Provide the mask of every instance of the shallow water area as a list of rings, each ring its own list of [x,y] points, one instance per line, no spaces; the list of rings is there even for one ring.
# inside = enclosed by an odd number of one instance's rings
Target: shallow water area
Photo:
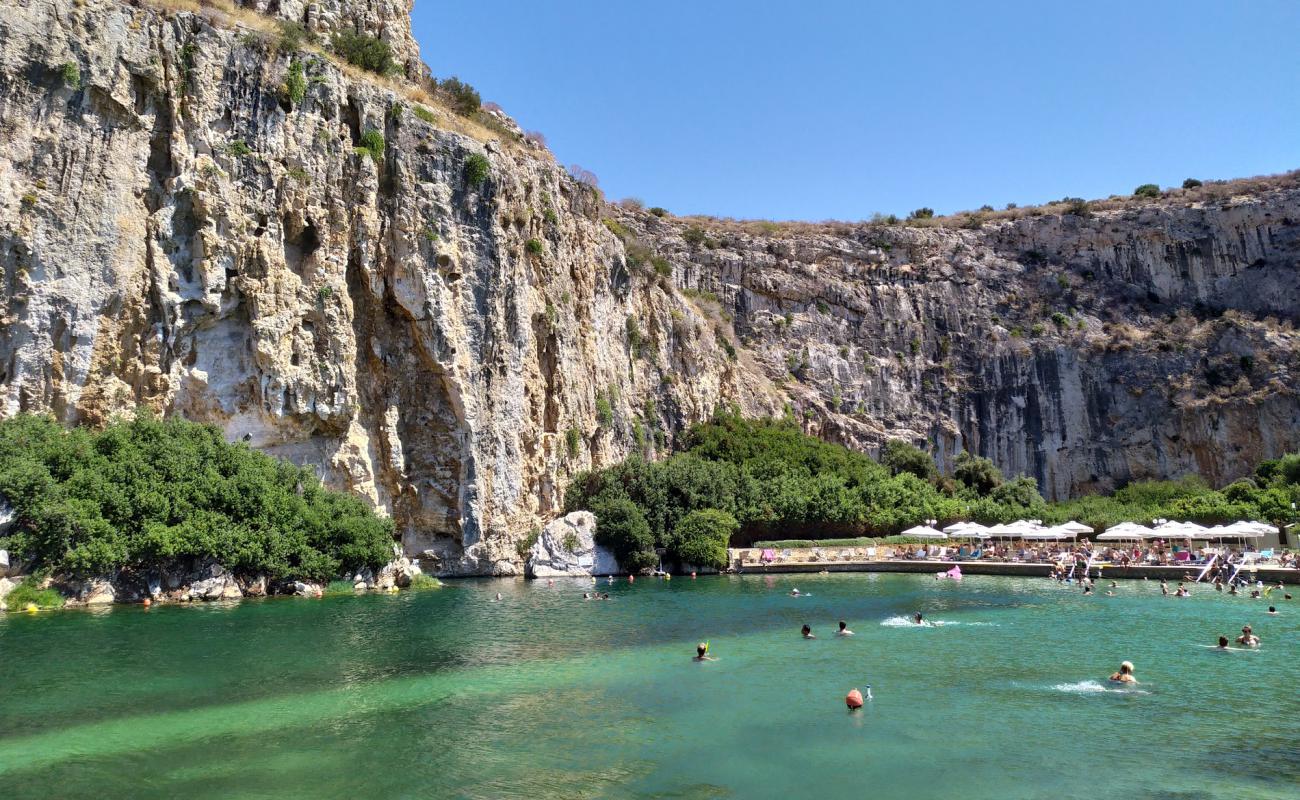
[[[1162,597],[1155,582],[1122,581],[1113,598],[1040,579],[971,576],[958,583],[919,575],[734,576],[599,582],[609,601],[583,601],[590,582],[462,581],[437,591],[313,600],[281,599],[206,606],[0,616],[0,783],[7,797],[436,797],[473,798],[964,797],[1290,798],[1299,784],[1300,605],[1217,594],[1203,584],[1188,598]],[[1206,649],[1222,634],[1233,638],[1249,623],[1264,642],[1256,651]],[[1125,659],[1135,662],[1138,687],[1115,686],[1105,679]],[[846,712],[844,695],[870,684],[874,697],[861,712]],[[695,644],[705,640],[717,662],[692,663]],[[840,618],[856,635],[833,635]],[[933,625],[912,624],[917,610]],[[818,638],[799,636],[805,622]]]

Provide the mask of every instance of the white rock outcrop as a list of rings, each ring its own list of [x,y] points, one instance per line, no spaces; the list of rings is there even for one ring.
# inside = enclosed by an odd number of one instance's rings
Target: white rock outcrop
[[[526,573],[534,578],[574,577],[618,574],[620,570],[617,561],[609,550],[595,543],[596,518],[590,512],[581,511],[568,514],[552,521],[543,528],[528,554]]]

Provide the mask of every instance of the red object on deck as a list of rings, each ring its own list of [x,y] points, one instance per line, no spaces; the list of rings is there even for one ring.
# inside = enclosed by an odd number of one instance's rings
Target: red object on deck
[[[854,688],[846,695],[845,701],[847,706],[850,710],[862,708],[864,703],[862,695],[858,689]]]

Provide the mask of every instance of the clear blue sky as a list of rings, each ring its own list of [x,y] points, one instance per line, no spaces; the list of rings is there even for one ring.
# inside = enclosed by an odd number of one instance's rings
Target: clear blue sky
[[[458,74],[528,128],[542,131],[561,164],[578,163],[594,172],[610,198],[634,196],[677,213],[777,219],[858,219],[930,205],[941,213],[1012,202],[1024,205],[1066,196],[1103,197],[1148,182],[1174,186],[1187,177],[1239,177],[1300,168],[1300,2],[1293,0],[938,2],[703,0],[524,2],[517,0],[417,0],[413,25],[425,60],[439,78]]]

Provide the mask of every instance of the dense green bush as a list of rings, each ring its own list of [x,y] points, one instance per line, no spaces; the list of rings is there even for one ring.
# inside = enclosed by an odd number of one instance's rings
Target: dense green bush
[[[1133,193],[1135,197],[1158,198],[1161,193],[1159,185],[1149,183],[1138,186]]]
[[[1190,189],[1199,187],[1203,185],[1201,180],[1193,178],[1188,178],[1183,181],[1182,186],[1183,189]]]
[[[352,31],[339,31],[334,34],[331,45],[333,52],[355,66],[383,75],[389,75],[400,71],[400,66],[393,60],[391,46],[375,37]]]
[[[487,178],[490,172],[490,164],[486,157],[477,153],[472,153],[466,158],[465,165],[465,178],[468,185],[473,186],[477,186],[483,183]]]
[[[294,59],[289,68],[284,86],[284,97],[295,105],[301,103],[305,96],[307,85],[303,63]]]
[[[656,566],[659,560],[655,550],[655,539],[651,532],[645,516],[639,507],[628,499],[612,498],[601,500],[590,509],[597,519],[596,541],[611,550],[623,568],[635,571]]]
[[[380,131],[373,129],[368,129],[360,136],[360,145],[354,149],[358,155],[367,155],[377,164],[381,164],[383,159],[386,144],[384,136]]]
[[[881,462],[894,476],[906,471],[923,479],[932,479],[937,473],[937,468],[933,460],[928,453],[902,440],[891,440],[886,442],[881,454]]]
[[[462,116],[471,117],[479,111],[482,105],[480,93],[471,85],[454,76],[437,83],[437,88],[446,95],[453,108]]]
[[[151,569],[179,567],[197,560],[213,560],[240,574],[320,580],[364,567],[377,568],[392,558],[392,523],[376,516],[358,498],[324,489],[312,471],[224,441],[218,428],[174,420],[162,422],[143,415],[96,432],[80,429],[66,430],[47,417],[21,415],[0,423],[0,497],[16,511],[15,524],[0,543],[37,568],[83,576],[102,575],[121,568]]]
[[[682,563],[704,567],[723,568],[727,563],[727,549],[731,538],[739,528],[739,523],[732,514],[714,509],[705,509],[690,512],[678,522],[667,543],[669,553]]]
[[[934,217],[935,213],[933,209],[928,207],[924,207],[914,210],[909,214],[908,219],[930,219]]]

